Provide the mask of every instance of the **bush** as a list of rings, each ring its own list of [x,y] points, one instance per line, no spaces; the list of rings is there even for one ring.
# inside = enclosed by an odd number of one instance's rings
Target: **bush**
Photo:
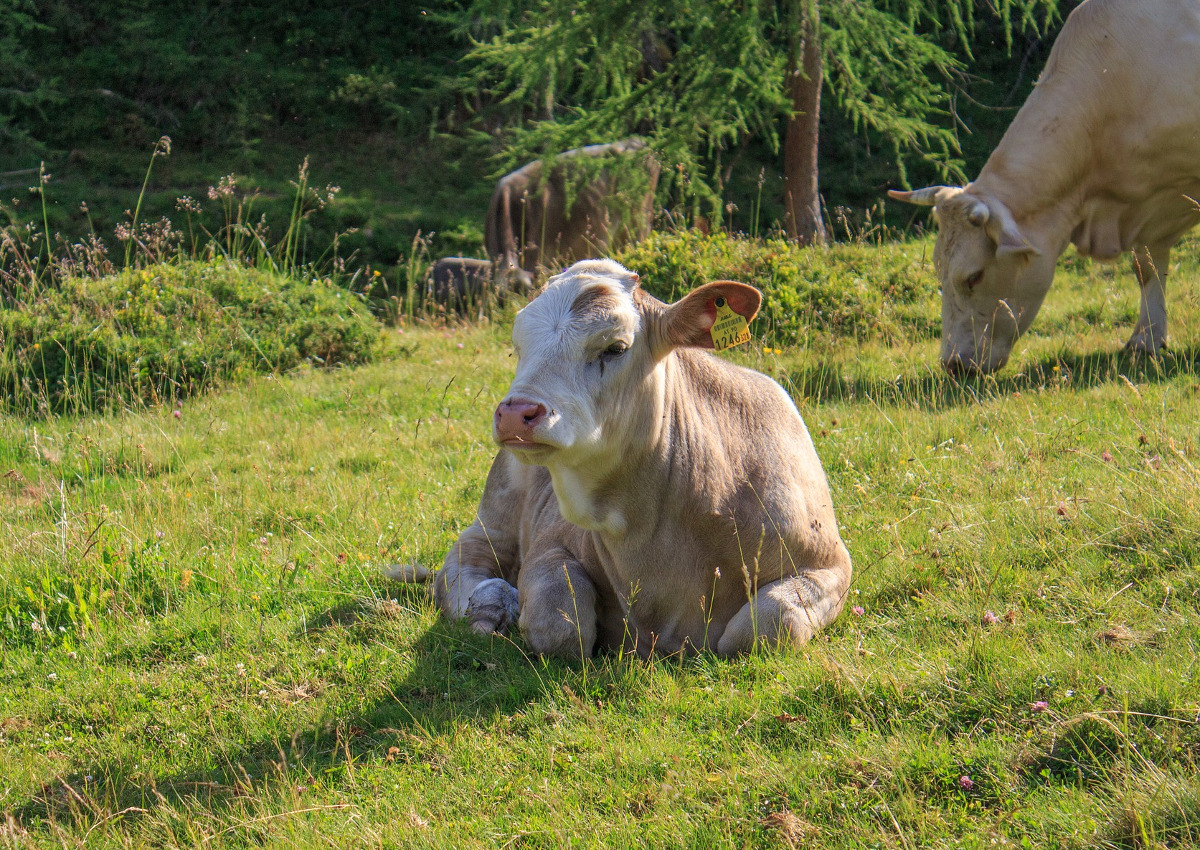
[[[175,401],[242,374],[288,370],[304,362],[325,366],[366,362],[375,355],[381,326],[356,297],[326,280],[300,280],[218,261],[187,261],[132,270],[99,279],[67,278],[59,287],[44,290],[35,298],[0,309],[0,403],[12,411],[31,412],[101,410],[134,403]]]
[[[773,335],[778,343],[795,343],[815,332],[842,337],[892,336],[902,331],[922,337],[936,336],[941,332],[936,303],[937,284],[930,267],[921,259],[927,248],[920,243],[883,245],[839,244],[824,248],[803,248],[783,238],[754,239],[722,232],[713,234],[686,231],[653,233],[648,239],[621,252],[616,259],[639,274],[646,291],[671,302],[698,285],[717,279],[732,279],[749,283],[763,291],[764,299],[759,321],[765,323],[765,329],[755,332],[761,336]]]

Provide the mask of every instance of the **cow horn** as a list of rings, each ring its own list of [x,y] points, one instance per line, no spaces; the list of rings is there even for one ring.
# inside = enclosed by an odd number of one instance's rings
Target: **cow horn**
[[[968,221],[973,225],[978,227],[983,225],[990,219],[990,211],[987,205],[977,199],[967,215]]]
[[[908,203],[924,206],[934,206],[936,202],[935,197],[937,192],[946,187],[942,186],[931,186],[912,191],[892,190],[888,190],[888,194],[891,198]]]

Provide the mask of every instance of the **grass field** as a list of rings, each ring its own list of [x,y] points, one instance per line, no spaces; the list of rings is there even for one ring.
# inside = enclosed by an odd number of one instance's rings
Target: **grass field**
[[[815,335],[778,350],[770,338],[728,355],[774,376],[793,392],[831,480],[840,523],[855,564],[853,598],[837,623],[799,653],[764,653],[738,660],[606,657],[569,664],[529,658],[518,637],[477,637],[438,617],[422,589],[392,585],[377,576],[380,564],[413,560],[436,566],[457,532],[471,522],[491,457],[490,413],[511,375],[506,321],[475,327],[408,327],[388,331],[387,356],[372,366],[251,378],[183,404],[114,415],[0,420],[0,846],[884,847],[1189,847],[1200,843],[1200,243],[1189,241],[1170,286],[1172,351],[1157,361],[1119,353],[1137,312],[1130,272],[1067,259],[1042,314],[1000,375],[958,383],[940,371],[931,334],[856,341]],[[878,249],[902,253],[927,276],[928,242]]]

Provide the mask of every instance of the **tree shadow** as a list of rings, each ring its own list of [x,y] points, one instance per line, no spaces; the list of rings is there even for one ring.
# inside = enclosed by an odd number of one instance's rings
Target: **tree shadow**
[[[1200,347],[1190,346],[1179,350],[1169,350],[1154,356],[1124,351],[1079,354],[1068,352],[1045,356],[1017,371],[1011,365],[997,374],[981,376],[953,376],[932,363],[924,373],[904,375],[891,380],[846,373],[843,365],[827,362],[817,362],[786,373],[780,379],[794,397],[810,399],[819,403],[868,401],[886,406],[941,410],[1009,396],[1016,392],[1087,389],[1123,381],[1134,383],[1164,383],[1181,376],[1200,377]]]
[[[432,626],[396,651],[414,659],[411,667],[397,678],[381,677],[378,696],[361,711],[342,713],[287,735],[267,735],[231,746],[213,744],[211,749],[222,749],[221,766],[190,766],[166,775],[148,776],[134,764],[99,765],[92,771],[102,775],[102,788],[80,768],[58,776],[8,812],[14,823],[32,831],[50,823],[88,829],[119,814],[124,819],[150,818],[161,808],[202,809],[216,818],[256,798],[270,800],[309,778],[354,771],[358,762],[428,762],[436,770],[444,756],[442,736],[461,726],[494,722],[497,715],[514,716],[541,702],[552,701],[579,676],[580,662],[542,661],[529,657],[517,638],[477,635],[462,625],[439,617]],[[318,612],[292,638],[302,640],[328,629],[339,629],[339,639],[367,643],[380,641],[390,619],[412,615],[407,603],[429,604],[422,588],[397,588],[395,600],[357,602]]]

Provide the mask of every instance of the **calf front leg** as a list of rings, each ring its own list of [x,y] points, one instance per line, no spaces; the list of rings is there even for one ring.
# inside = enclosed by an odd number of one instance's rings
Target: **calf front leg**
[[[520,610],[519,621],[521,633],[529,646],[536,654],[573,659],[590,657],[596,645],[598,595],[595,585],[578,560],[565,549],[555,546],[523,563],[518,579]]]
[[[478,521],[462,533],[447,555],[443,567],[434,575],[434,596],[440,609],[451,619],[466,619],[473,630],[483,634],[495,632],[504,633],[517,621],[517,590],[505,575],[516,571],[516,552],[501,544]]]
[[[759,588],[753,596],[728,623],[718,642],[717,651],[720,656],[727,657],[748,652],[756,645],[799,647],[808,641],[816,631],[834,620],[842,609],[848,588],[851,571],[848,553],[843,563],[826,569],[803,572],[798,575],[786,577]]]
[[[1166,345],[1167,325],[1167,315],[1165,303],[1165,286],[1171,247],[1164,245],[1136,247],[1133,253],[1133,267],[1140,286],[1140,297],[1139,316],[1134,331],[1126,345],[1126,350],[1154,353]]]

